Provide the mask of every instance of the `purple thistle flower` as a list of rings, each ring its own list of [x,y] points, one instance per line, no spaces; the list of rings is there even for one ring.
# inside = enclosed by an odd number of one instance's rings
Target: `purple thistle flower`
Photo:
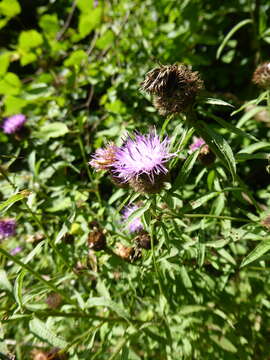
[[[196,150],[201,148],[201,146],[205,144],[205,143],[204,139],[195,137],[193,137],[193,143],[189,146],[189,150],[188,153],[190,154],[196,151]]]
[[[131,233],[138,232],[142,230],[143,230],[143,225],[140,217],[135,217],[127,226],[130,232]],[[123,213],[123,219],[126,220],[139,208],[137,205],[133,204],[133,205],[126,206]]]
[[[92,160],[88,163],[93,167],[98,171],[101,170],[107,170],[114,165],[115,158],[115,154],[118,148],[117,146],[112,143],[109,143],[105,148],[101,148],[97,149],[94,155],[92,155]]]
[[[5,239],[3,238],[9,237],[15,235],[16,225],[16,220],[14,219],[4,219],[0,220],[0,239]]]
[[[25,122],[26,122],[26,118],[25,115],[21,114],[17,114],[6,118],[4,120],[2,126],[4,133],[9,134],[15,133],[16,132],[21,129]]]
[[[10,254],[14,256],[15,255],[22,251],[23,249],[23,248],[18,246],[18,247],[15,248],[10,251]]]
[[[144,135],[137,133],[135,136],[134,140],[129,136],[122,146],[116,150],[115,157],[115,161],[113,165],[115,174],[124,182],[127,182],[142,175],[146,175],[150,179],[151,183],[154,183],[155,177],[162,174],[167,174],[168,170],[165,165],[175,154],[169,152],[170,139],[166,138],[162,141],[155,131],[153,131],[148,134]]]

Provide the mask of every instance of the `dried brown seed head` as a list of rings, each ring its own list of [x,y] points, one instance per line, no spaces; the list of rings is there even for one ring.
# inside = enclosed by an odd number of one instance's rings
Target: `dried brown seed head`
[[[203,87],[203,82],[200,78],[198,72],[191,71],[185,64],[175,64],[173,65],[167,65],[156,68],[147,73],[145,79],[141,84],[141,89],[153,95],[154,95],[154,105],[158,110],[161,115],[166,115],[183,112],[193,104],[196,96]]]
[[[253,75],[252,80],[255,84],[265,89],[269,89],[270,87],[270,62],[265,62],[257,67]]]
[[[117,243],[116,246],[117,247],[116,254],[124,260],[129,262],[133,262],[140,258],[141,257],[141,253],[139,249],[135,249],[134,247],[127,247],[120,243]]]
[[[146,231],[141,231],[134,239],[134,241],[139,248],[147,249],[147,250],[151,249],[151,238],[148,232]]]
[[[136,178],[132,178],[129,182],[129,184],[136,192],[145,193],[151,194],[158,193],[164,188],[164,183],[169,180],[169,174],[165,174],[161,173],[161,174],[155,176],[155,180],[153,183],[145,173],[141,175]]]
[[[94,228],[94,230],[88,234],[88,242],[89,248],[96,251],[100,251],[105,249],[106,247],[106,237],[103,230],[99,228]]]

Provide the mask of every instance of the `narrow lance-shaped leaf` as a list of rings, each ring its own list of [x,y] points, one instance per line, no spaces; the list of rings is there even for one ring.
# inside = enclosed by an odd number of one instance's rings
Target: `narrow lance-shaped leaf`
[[[270,239],[266,239],[256,246],[243,260],[241,264],[241,267],[245,266],[257,260],[262,256],[268,251],[270,250]]]

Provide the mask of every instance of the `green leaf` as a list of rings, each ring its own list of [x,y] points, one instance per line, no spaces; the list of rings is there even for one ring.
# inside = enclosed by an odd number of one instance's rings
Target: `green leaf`
[[[53,122],[51,123],[46,124],[42,126],[41,127],[39,133],[38,131],[38,136],[42,137],[43,139],[48,140],[51,138],[55,138],[63,136],[69,132],[68,128],[65,123],[59,122]]]
[[[230,123],[212,114],[210,116],[218,123],[223,127],[226,129],[227,129],[239,136],[248,138],[254,141],[258,141],[258,139],[252,135],[251,135],[247,133]]]
[[[233,108],[235,107],[231,104],[222,100],[213,98],[205,98],[207,99],[203,99],[206,104],[210,104],[224,106],[228,106]]]
[[[57,33],[59,30],[60,29],[59,22],[57,14],[45,14],[40,18],[39,25],[42,29],[43,30],[45,35],[49,37],[54,38]]]
[[[1,77],[6,74],[10,61],[10,59],[11,53],[7,51],[1,54],[0,55],[0,75]]]
[[[199,150],[195,151],[191,154],[188,157],[185,161],[178,175],[177,176],[175,181],[173,185],[173,190],[175,190],[182,186],[185,182],[189,175],[190,175],[191,171],[195,164],[198,156],[199,154]]]
[[[258,150],[268,148],[270,148],[270,144],[269,142],[265,142],[261,141],[246,147],[244,149],[240,150],[238,154],[244,153],[247,154],[251,154]]]
[[[102,11],[100,7],[97,8],[92,10],[88,12],[84,12],[80,14],[79,21],[79,33],[81,38],[83,38],[87,36],[87,35],[91,33],[91,31],[98,27],[101,21],[101,17]]]
[[[102,49],[102,50],[108,47],[113,44],[114,38],[115,37],[113,32],[111,30],[107,30],[96,42],[96,46],[98,49]]]
[[[33,52],[28,52],[26,53],[22,53],[21,55],[20,62],[22,66],[25,66],[37,60],[37,55]]]
[[[5,270],[0,269],[0,288],[6,290],[10,292],[12,292],[12,286],[9,280],[8,279],[7,274]]]
[[[245,19],[234,26],[226,36],[219,47],[217,51],[216,57],[218,60],[220,56],[229,39],[236,33],[239,29],[247,24],[252,23],[252,20],[250,19]]]
[[[43,39],[41,35],[35,30],[26,30],[28,31],[23,31],[20,33],[19,40],[19,48],[20,48],[27,51],[30,49],[32,49],[38,47],[43,43]]]
[[[244,114],[240,119],[237,124],[237,128],[241,128],[248,120],[254,117],[254,116],[262,111],[265,111],[265,107],[261,106],[255,106],[253,105],[250,110],[244,113]]]
[[[224,336],[210,335],[210,338],[219,346],[226,351],[230,352],[235,353],[237,352],[237,348],[225,337]]]
[[[270,250],[270,239],[266,239],[256,246],[243,260],[240,267],[243,267],[257,260],[262,256],[269,250]]]
[[[126,227],[133,221],[137,218],[141,218],[145,212],[149,209],[151,205],[151,201],[147,201],[144,205],[145,206],[140,207],[136,210],[130,215],[125,223],[125,227]]]
[[[46,211],[51,212],[56,212],[65,210],[69,208],[71,208],[72,204],[71,199],[68,197],[64,197],[66,198],[58,198],[52,202],[52,204],[50,207],[46,208]]]
[[[0,15],[2,15],[6,17],[11,18],[17,15],[21,12],[21,8],[19,2],[16,0],[2,0],[0,3]]]
[[[16,301],[19,306],[19,307],[22,312],[23,306],[23,300],[22,293],[23,283],[23,279],[26,274],[26,271],[24,270],[23,269],[17,277],[14,284],[14,297]]]
[[[21,86],[21,82],[17,75],[13,73],[9,72],[5,74],[5,75],[0,81],[0,94],[7,95],[17,95],[20,91]]]
[[[207,194],[199,198],[194,201],[190,202],[190,205],[193,210],[196,209],[201,206],[207,202],[211,199],[219,195],[221,193],[217,192],[214,192]]]
[[[109,299],[102,297],[94,297],[89,299],[88,300],[86,306],[90,308],[91,307],[101,306],[110,308],[112,310],[116,313],[121,317],[128,319],[128,314],[121,306]]]
[[[91,11],[93,8],[93,0],[77,0],[77,6],[81,12],[87,13]]]
[[[187,271],[185,267],[183,266],[181,266],[180,269],[180,275],[182,279],[183,283],[186,288],[192,288],[192,283],[189,276]]]
[[[12,196],[7,200],[1,203],[0,204],[0,211],[3,212],[7,211],[13,204],[29,196],[30,195],[30,191],[26,190],[24,190]]]
[[[68,344],[66,341],[60,338],[53,333],[46,325],[46,324],[37,318],[34,318],[34,319],[30,321],[29,326],[31,332],[39,338],[53,346],[58,347],[61,349],[65,348]]]
[[[111,205],[117,200],[122,197],[125,193],[124,189],[121,188],[119,189],[115,192],[112,195],[109,199],[108,202],[109,205]]]
[[[202,136],[206,141],[209,146],[223,162],[224,164],[229,170],[233,179],[234,182],[236,178],[236,163],[234,157],[233,152],[231,148],[225,139],[220,135],[214,131],[211,127],[204,123],[202,123],[203,127],[203,132]]]
[[[26,106],[27,102],[27,101],[21,98],[11,95],[6,95],[4,99],[5,110],[4,115],[7,116],[12,115],[18,113],[20,113],[24,106]]]
[[[86,61],[88,57],[85,51],[81,50],[77,50],[77,51],[72,52],[69,58],[64,61],[64,65],[68,67],[71,66],[77,65],[79,66]]]

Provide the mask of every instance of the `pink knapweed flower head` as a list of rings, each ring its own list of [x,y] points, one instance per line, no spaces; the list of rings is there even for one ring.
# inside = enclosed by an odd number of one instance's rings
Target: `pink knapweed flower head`
[[[88,163],[98,171],[103,170],[107,170],[110,168],[114,166],[116,150],[117,152],[118,148],[118,147],[112,143],[109,143],[105,148],[101,148],[97,149],[94,155],[92,155],[92,160]]]
[[[4,219],[0,220],[0,240],[11,236],[15,235],[16,227],[16,220],[14,219]]]
[[[193,137],[193,142],[189,147],[189,152],[188,150],[189,154],[190,154],[201,148],[205,143],[204,139],[195,137]]]
[[[130,233],[138,232],[142,230],[143,230],[143,225],[140,217],[135,217],[128,225],[127,227]],[[135,204],[131,205],[129,205],[125,207],[123,214],[123,220],[126,221],[138,208],[139,210],[139,206]]]
[[[128,181],[141,176],[146,175],[153,184],[157,175],[169,173],[165,165],[175,154],[169,152],[169,146],[170,142],[168,138],[166,138],[162,141],[155,131],[153,131],[146,135],[138,134],[140,133],[135,134],[134,139],[129,136],[124,143],[124,145],[117,149],[115,156],[114,171],[117,176],[124,182],[128,182]]]
[[[2,124],[3,133],[10,134],[14,133],[21,129],[26,121],[26,119],[25,115],[21,114],[16,114],[18,115],[15,115],[5,118]]]

